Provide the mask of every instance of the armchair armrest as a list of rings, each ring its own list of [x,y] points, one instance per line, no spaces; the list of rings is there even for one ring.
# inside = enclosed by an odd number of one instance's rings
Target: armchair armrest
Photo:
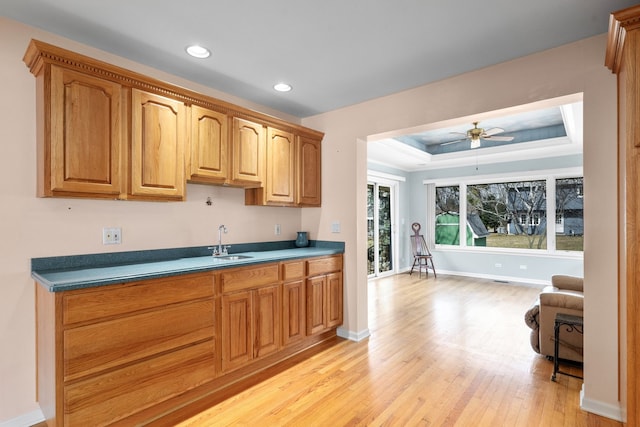
[[[569,290],[560,290],[553,292],[544,292],[539,295],[541,307],[547,306],[564,308],[582,311],[583,309],[584,297],[582,292]]]
[[[553,286],[560,289],[563,289],[583,292],[583,278],[571,276],[563,275],[554,275],[551,279]]]
[[[536,334],[539,327],[539,303],[537,302],[525,313],[524,318],[525,322],[528,327],[533,330],[536,330]]]

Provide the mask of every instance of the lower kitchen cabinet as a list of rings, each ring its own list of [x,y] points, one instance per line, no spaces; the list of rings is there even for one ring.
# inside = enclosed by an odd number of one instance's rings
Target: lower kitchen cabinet
[[[245,380],[336,335],[335,328],[342,323],[342,255],[261,264],[59,292],[52,292],[36,283],[38,401],[50,427],[75,426],[139,425],[196,401],[208,398],[231,385]]]
[[[282,321],[283,325],[282,330],[282,342],[284,346],[292,344],[301,340],[306,336],[305,284],[305,261],[298,261],[283,263],[282,268],[283,287],[282,304]]]
[[[124,419],[140,411],[186,392],[216,378],[214,276],[211,272],[180,276],[53,293],[36,284],[38,373],[38,399],[49,426],[67,426],[108,425]]]
[[[243,366],[253,360],[277,351],[280,346],[280,297],[279,268],[277,263],[259,267],[232,269],[228,272],[222,272],[221,277],[223,292],[221,300],[222,326],[222,372],[228,372]]]
[[[254,308],[253,312],[254,342],[253,354],[254,358],[259,358],[276,352],[280,349],[281,313],[281,284],[276,286],[264,287],[253,291],[253,298]]]
[[[227,372],[248,363],[252,358],[252,291],[243,291],[222,296],[222,346],[223,351],[222,364],[222,371]]]
[[[307,335],[316,334],[343,324],[343,289],[342,266],[342,255],[327,257],[307,261],[307,271],[308,277],[306,281],[306,323]]]
[[[279,285],[261,288],[257,290],[240,292],[222,296],[222,347],[223,351],[222,364],[222,372],[228,372],[245,365],[254,359],[273,353],[279,349],[280,323]]]

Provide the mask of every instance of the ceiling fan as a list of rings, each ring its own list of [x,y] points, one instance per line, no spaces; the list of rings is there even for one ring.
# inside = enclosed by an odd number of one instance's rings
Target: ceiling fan
[[[515,138],[512,136],[495,136],[498,134],[504,132],[504,129],[496,127],[486,130],[478,127],[479,122],[473,122],[474,128],[470,129],[465,133],[457,132],[450,132],[453,134],[463,135],[465,138],[444,143],[440,145],[446,145],[462,141],[468,139],[471,141],[470,146],[471,149],[477,148],[481,146],[481,139],[496,141],[504,141],[506,142],[511,141]]]

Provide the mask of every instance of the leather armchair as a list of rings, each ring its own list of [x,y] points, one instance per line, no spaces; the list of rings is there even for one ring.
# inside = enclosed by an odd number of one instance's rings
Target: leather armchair
[[[579,316],[583,316],[583,278],[563,275],[553,275],[552,280],[552,285],[544,288],[539,295],[538,299],[534,304],[525,314],[525,323],[532,329],[530,339],[533,350],[550,358],[554,356],[554,327],[555,317],[558,312]],[[583,335],[575,331],[569,332],[561,328],[560,333],[559,358],[579,362],[583,362]]]

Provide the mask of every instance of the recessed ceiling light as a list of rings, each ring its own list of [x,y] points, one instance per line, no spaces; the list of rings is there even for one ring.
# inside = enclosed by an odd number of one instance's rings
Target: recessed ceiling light
[[[275,90],[281,92],[287,92],[292,90],[292,86],[286,83],[281,82],[276,84],[275,83],[274,88]]]
[[[205,58],[210,57],[211,53],[207,48],[197,45],[191,45],[186,48],[186,52],[190,55],[197,58]]]

